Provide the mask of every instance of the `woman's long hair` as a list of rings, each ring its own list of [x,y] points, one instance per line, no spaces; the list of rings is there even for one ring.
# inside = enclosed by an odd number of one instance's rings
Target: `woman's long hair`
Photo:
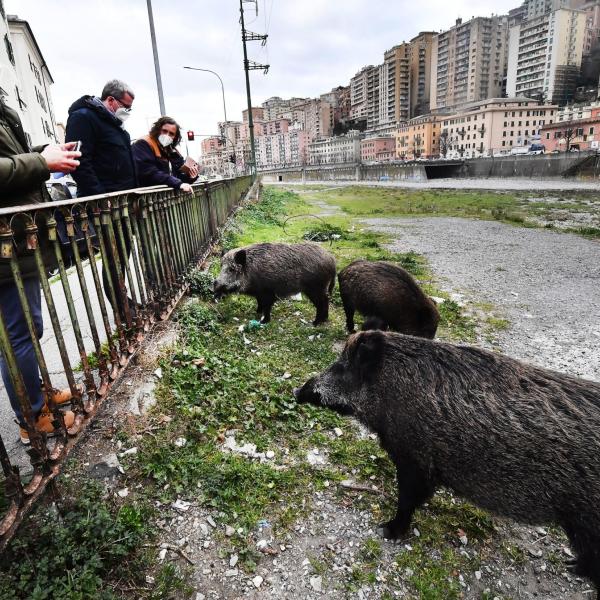
[[[150,137],[151,137],[157,141],[159,136],[161,133],[162,126],[167,124],[176,126],[176,134],[172,144],[172,148],[174,148],[180,143],[182,138],[179,124],[172,118],[167,116],[163,116],[158,119],[152,126],[149,132]]]

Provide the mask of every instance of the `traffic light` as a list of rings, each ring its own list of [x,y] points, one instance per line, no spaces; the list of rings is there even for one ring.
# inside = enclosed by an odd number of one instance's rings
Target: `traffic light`
[[[194,141],[195,136],[193,131],[187,131],[187,137],[188,141]]]

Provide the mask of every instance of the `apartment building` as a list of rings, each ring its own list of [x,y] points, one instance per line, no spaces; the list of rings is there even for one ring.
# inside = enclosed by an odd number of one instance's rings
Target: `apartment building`
[[[396,155],[396,141],[394,137],[388,136],[377,136],[375,137],[369,137],[361,140],[360,145],[361,160],[364,162],[372,162],[370,161],[384,162],[389,161],[394,159]]]
[[[28,22],[13,15],[6,15],[2,4],[0,1],[0,34],[3,38],[0,53],[0,91],[5,97],[6,103],[19,112],[27,139],[32,146],[58,141],[50,89],[53,79]]]
[[[458,18],[454,27],[433,37],[432,48],[432,72],[430,94],[431,109],[440,109],[457,106],[470,102],[492,97],[502,97],[507,58],[508,16],[476,17],[464,23]]]
[[[549,2],[537,4],[532,1],[532,9],[528,11],[528,18],[511,28],[509,35],[509,52],[507,74],[507,95],[512,96],[524,96],[544,99],[553,103],[564,104],[573,97],[582,61],[586,29],[586,14],[582,11],[563,8],[540,14],[543,5],[547,7],[555,5]]]
[[[434,158],[440,155],[440,141],[441,121],[443,117],[440,115],[429,114],[416,117],[400,125],[395,134],[396,146],[396,154],[398,158],[405,160],[413,160],[419,158]]]
[[[386,65],[387,87],[384,97],[384,109],[385,119],[380,119],[378,124],[396,123],[410,119],[411,107],[411,45],[407,43],[402,43],[384,52],[384,64]]]
[[[344,135],[312,141],[308,146],[308,156],[310,164],[328,164],[353,163],[360,160],[361,152],[361,148],[360,144],[363,134],[357,131],[351,131]]]
[[[491,156],[497,153],[508,153],[514,147],[522,147],[539,142],[542,128],[556,121],[558,106],[547,104],[542,105],[524,96],[515,98],[499,98],[489,99],[468,105],[460,110],[442,117],[441,130],[441,154],[450,157],[466,157]]]
[[[577,107],[567,107],[563,110],[559,110],[557,120],[552,124],[544,125],[541,131],[541,142],[545,147],[546,151],[564,151],[575,149],[582,151],[587,150],[600,150],[600,103],[597,102],[589,105]]]
[[[410,83],[410,117],[414,117],[430,113],[431,68],[432,62],[433,41],[437,34],[434,32],[420,32],[418,36],[414,37],[410,42],[410,71],[409,75]]]
[[[355,75],[350,79],[350,101],[351,105],[350,110],[350,118],[355,120],[366,119],[367,115],[367,79],[369,71],[374,68],[371,64],[363,68]]]

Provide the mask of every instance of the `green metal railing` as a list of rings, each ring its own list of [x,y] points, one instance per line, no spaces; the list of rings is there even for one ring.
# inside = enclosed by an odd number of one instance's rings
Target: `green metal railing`
[[[0,346],[26,423],[30,441],[28,453],[32,471],[25,482],[0,436],[0,462],[4,479],[4,510],[0,515],[0,550],[7,544],[24,516],[58,473],[61,464],[86,426],[154,323],[166,319],[186,291],[188,275],[206,256],[221,227],[252,183],[250,176],[193,186],[193,194],[182,194],[166,188],[149,188],[42,204],[0,209],[0,261],[10,265],[37,359],[45,397],[57,433],[51,446],[44,433],[35,430],[33,411],[7,330],[4,315],[0,314]],[[26,297],[21,269],[24,257],[35,264],[65,376],[72,395],[73,425],[66,429],[61,409],[53,402],[51,376]],[[73,331],[83,380],[77,381],[65,339],[65,328]],[[68,315],[59,314],[55,297],[62,289]],[[75,305],[74,292],[81,294],[82,303]],[[114,273],[103,279],[102,268]],[[90,360],[92,351],[96,359],[93,369]]]

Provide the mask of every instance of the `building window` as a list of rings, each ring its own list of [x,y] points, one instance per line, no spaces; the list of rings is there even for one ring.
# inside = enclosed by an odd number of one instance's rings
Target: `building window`
[[[589,134],[592,135],[594,134],[594,127],[590,127],[589,130]]]
[[[546,139],[549,140],[550,138],[550,134],[548,131],[546,134]]]
[[[575,131],[577,131],[576,135],[578,136],[582,136],[583,134],[583,128],[577,128],[577,130]]]
[[[9,59],[13,66],[15,65],[15,59],[11,42],[10,41],[8,34],[5,34],[4,38],[6,49],[8,56]]]

